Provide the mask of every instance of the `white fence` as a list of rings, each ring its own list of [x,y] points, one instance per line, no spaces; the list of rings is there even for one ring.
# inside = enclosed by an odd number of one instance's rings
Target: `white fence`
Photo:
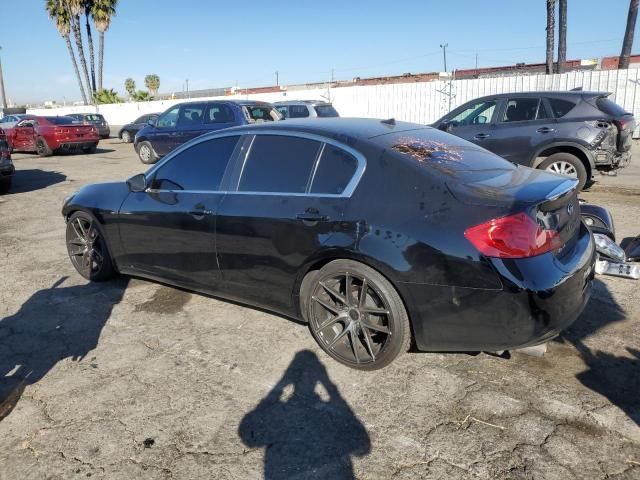
[[[430,124],[449,111],[449,103],[453,108],[471,99],[490,94],[526,91],[568,90],[582,86],[584,90],[612,92],[612,99],[640,119],[640,69],[625,70],[577,71],[563,74],[510,76],[465,80],[427,82],[365,86],[340,87],[328,89],[308,89],[284,90],[278,93],[257,94],[219,97],[207,97],[207,99],[249,99],[269,101],[304,99],[330,99],[342,116],[380,118],[393,118],[424,124]],[[29,109],[28,114],[58,115],[85,112],[94,110],[104,115],[111,125],[122,125],[145,113],[160,112],[183,100],[160,101],[114,104],[91,107],[81,106],[50,109]],[[451,91],[451,103],[448,99]],[[206,99],[200,98],[191,101]]]

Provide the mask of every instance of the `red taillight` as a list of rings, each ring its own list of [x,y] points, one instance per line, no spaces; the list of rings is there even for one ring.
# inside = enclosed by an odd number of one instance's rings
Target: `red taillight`
[[[626,129],[628,125],[630,125],[632,121],[632,119],[627,119],[621,118],[623,119],[619,119],[613,120],[614,125],[615,124],[619,131],[622,131]]]
[[[467,229],[463,235],[485,256],[503,258],[520,258],[536,256],[560,248],[562,244],[557,232],[552,230],[546,230],[525,213],[519,213],[510,216],[494,219],[482,224]]]

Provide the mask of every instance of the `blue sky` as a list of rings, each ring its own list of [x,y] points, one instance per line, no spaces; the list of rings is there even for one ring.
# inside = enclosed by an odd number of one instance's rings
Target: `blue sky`
[[[188,77],[191,89],[231,86],[258,86],[275,84],[275,70],[279,70],[280,84],[329,80],[333,68],[337,79],[442,70],[441,42],[448,43],[448,68],[472,68],[477,50],[480,66],[544,61],[546,9],[544,0],[468,0],[430,1],[386,0],[262,1],[226,2],[198,0],[120,0],[118,11],[106,36],[105,61],[105,86],[124,93],[124,78],[133,77],[141,89],[145,74],[157,73],[161,80],[161,92],[179,91]],[[66,47],[44,9],[44,0],[0,0],[0,45],[8,97],[17,103],[50,100],[77,100],[80,96]],[[629,0],[568,0],[568,58],[588,58],[619,54]],[[636,31],[636,45],[640,41]]]

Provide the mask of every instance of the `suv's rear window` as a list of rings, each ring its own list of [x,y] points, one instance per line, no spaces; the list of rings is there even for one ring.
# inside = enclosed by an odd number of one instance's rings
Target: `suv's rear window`
[[[555,118],[560,118],[564,116],[572,110],[578,103],[573,101],[563,99],[555,98],[548,98],[548,100]]]
[[[624,108],[619,105],[608,98],[604,97],[601,97],[597,99],[596,103],[599,109],[606,114],[611,116],[618,117],[628,114]]]
[[[56,125],[66,125],[75,124],[79,123],[79,121],[71,117],[65,116],[51,116],[47,117],[44,117],[47,122]]]
[[[339,117],[339,115],[332,105],[318,105],[314,107],[318,117]]]

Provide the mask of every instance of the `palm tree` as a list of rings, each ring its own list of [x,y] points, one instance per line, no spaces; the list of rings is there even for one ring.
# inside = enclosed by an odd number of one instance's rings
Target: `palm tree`
[[[135,81],[131,78],[127,78],[124,83],[125,89],[131,98],[135,95],[136,87]]]
[[[65,40],[74,69],[84,104],[87,105],[87,98],[80,74],[74,51],[73,50],[70,38],[70,17],[67,9],[61,0],[47,0],[45,7],[49,16],[55,23],[57,29],[62,38]]]
[[[87,35],[89,50],[89,55],[91,75],[91,87],[95,95],[96,89],[95,63],[94,61],[94,51],[92,35],[89,19],[91,8],[92,8],[93,0],[84,0],[83,3],[85,19],[85,24]]]
[[[92,0],[91,14],[99,34],[98,74],[98,89],[102,89],[103,79],[104,42],[104,35],[110,25],[111,19],[116,13],[115,7],[116,7],[118,0]]]
[[[160,79],[158,75],[154,74],[150,74],[145,77],[145,85],[149,92],[152,96],[156,96],[159,89],[160,83]]]
[[[558,57],[557,64],[557,73],[563,73],[566,62],[566,42],[567,20],[567,0],[559,0],[559,13],[558,17],[559,23]]]
[[[625,33],[623,44],[619,60],[618,69],[628,69],[629,65],[629,61],[633,43],[634,33],[640,0],[630,0],[629,8]]]
[[[152,99],[152,97],[150,97],[149,92],[148,92],[140,90],[133,94],[133,99],[136,101],[148,101]]]
[[[123,101],[119,97],[117,93],[112,89],[102,89],[95,93],[94,96],[95,102],[98,104],[103,104],[120,103]]]
[[[554,44],[555,22],[555,0],[547,0],[547,15],[546,38],[546,74],[550,74],[553,73],[553,56]]]
[[[93,100],[93,94],[96,93],[92,90],[82,40],[79,15],[83,8],[83,4],[84,0],[65,0],[64,4],[69,12],[71,28],[74,34],[78,55],[85,79],[87,90],[92,93],[91,100]]]

